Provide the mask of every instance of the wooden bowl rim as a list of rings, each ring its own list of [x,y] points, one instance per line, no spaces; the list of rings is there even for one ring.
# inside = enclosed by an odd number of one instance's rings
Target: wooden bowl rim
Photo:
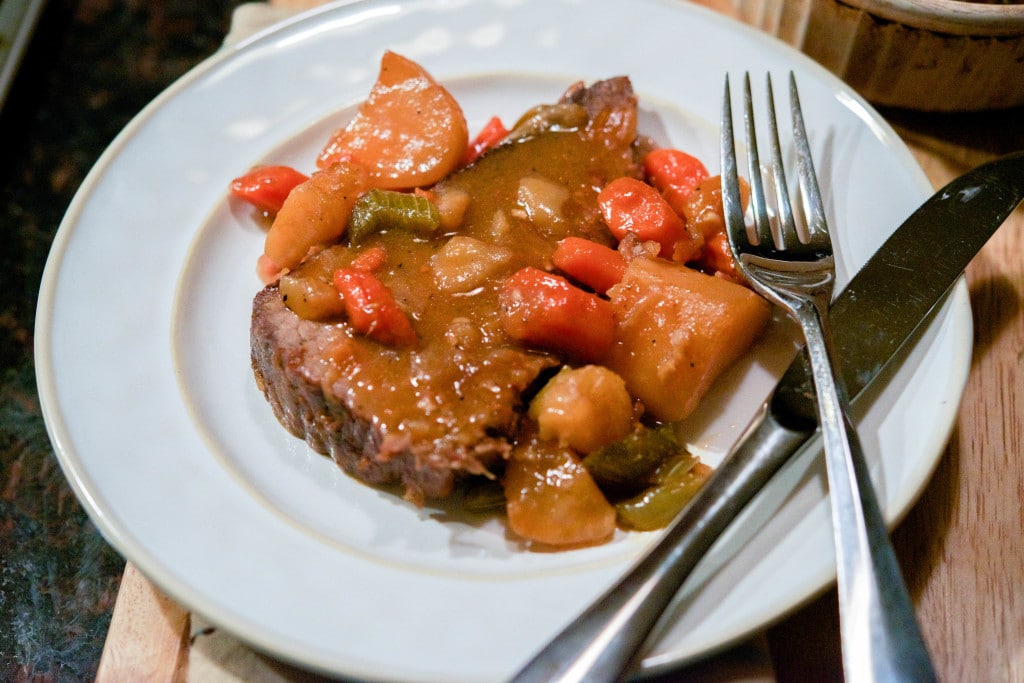
[[[840,0],[844,3],[883,19],[907,25],[911,27],[941,33],[976,36],[1007,36],[1024,35],[1024,4],[1004,4],[973,2],[958,0]]]

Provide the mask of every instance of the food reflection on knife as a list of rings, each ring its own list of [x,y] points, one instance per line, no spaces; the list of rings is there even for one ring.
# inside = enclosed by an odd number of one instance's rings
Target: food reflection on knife
[[[471,511],[505,511],[510,527],[529,547],[570,548],[607,542],[617,528],[651,530],[664,527],[706,480],[712,469],[686,450],[673,427],[692,413],[717,378],[754,344],[769,322],[771,307],[742,283],[729,257],[721,217],[720,183],[699,160],[638,133],[637,98],[627,77],[573,85],[558,102],[531,108],[509,131],[496,117],[470,142],[462,110],[449,92],[417,64],[388,51],[369,97],[325,146],[312,175],[284,166],[259,167],[234,181],[233,194],[261,211],[270,225],[257,271],[267,286],[254,299],[250,346],[256,381],[283,426],[364,483],[399,486],[416,505],[460,495]]]

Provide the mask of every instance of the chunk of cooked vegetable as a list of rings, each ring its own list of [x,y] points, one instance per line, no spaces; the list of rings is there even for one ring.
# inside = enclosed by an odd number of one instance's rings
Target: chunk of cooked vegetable
[[[585,126],[588,122],[588,115],[586,108],[577,103],[567,102],[560,102],[553,104],[543,104],[533,107],[519,118],[507,135],[507,139],[514,141],[533,136],[543,131],[566,131],[577,130]]]
[[[417,345],[418,338],[408,318],[395,299],[391,292],[373,273],[353,268],[341,268],[334,274],[333,281],[343,300],[347,317],[355,330],[384,344],[407,347]]]
[[[353,257],[350,266],[357,270],[362,270],[372,272],[377,271],[387,263],[388,258],[386,249],[380,245],[375,245],[366,249],[357,251]]]
[[[359,198],[352,207],[348,232],[350,245],[356,245],[364,241],[367,236],[383,229],[398,229],[421,235],[431,235],[440,227],[440,214],[434,203],[424,196],[410,193],[375,188],[368,191]]]
[[[552,262],[559,269],[574,279],[602,294],[606,293],[609,288],[621,280],[627,265],[626,259],[616,250],[588,239],[573,236],[562,239],[552,255]]]
[[[301,318],[309,320],[328,320],[342,316],[345,311],[344,302],[333,282],[334,273],[340,268],[348,266],[352,258],[350,251],[342,246],[333,246],[322,250],[309,258],[294,270],[287,273],[280,278],[279,289],[285,304]]]
[[[382,58],[378,77],[368,97],[360,106],[355,118],[331,138],[318,159],[318,166],[323,167],[342,159],[353,160],[367,168],[374,186],[389,189],[399,189],[427,186],[437,182],[457,168],[465,157],[468,141],[468,130],[462,109],[452,95],[418,64],[394,52],[386,51]]]
[[[532,439],[516,446],[510,454],[502,480],[507,503],[506,508],[510,529],[521,537],[551,546],[577,546],[599,543],[607,540],[615,531],[616,513],[573,451],[550,442]]]
[[[683,215],[683,205],[689,195],[709,174],[703,162],[691,155],[678,149],[660,148],[647,153],[642,161],[647,181],[656,188],[679,215]]]
[[[555,350],[583,362],[596,362],[602,359],[612,344],[615,328],[614,309],[608,302],[569,283],[565,278],[531,267],[525,267],[506,280],[499,293],[500,315],[503,328],[510,337],[525,344],[539,348]]]
[[[700,261],[701,268],[704,272],[719,275],[737,283],[746,283],[745,279],[738,269],[728,242],[728,238],[723,232],[713,236],[705,242]]]
[[[701,181],[686,197],[683,207],[683,214],[689,226],[703,234],[706,239],[724,232],[724,222],[721,193],[721,176],[712,176]],[[749,197],[749,187],[742,178],[740,182],[741,202],[745,207]]]
[[[615,506],[618,521],[625,527],[643,531],[662,529],[670,523],[696,494],[713,472],[712,468],[700,462],[693,456],[684,454],[670,465],[660,482],[632,498],[618,502]]]
[[[617,441],[612,442],[586,456],[583,462],[602,490],[614,496],[629,496],[634,495],[659,482],[658,474],[665,463],[674,460],[684,449],[677,439],[674,427],[666,424],[651,428],[640,428]]]
[[[429,193],[431,199],[437,207],[439,212],[441,228],[445,230],[454,230],[460,227],[471,202],[471,198],[468,192],[460,189],[450,188],[443,188]]]
[[[733,261],[725,233],[724,212],[722,205],[721,184],[721,176],[713,176],[700,181],[696,186],[682,201],[682,210],[689,227],[703,236],[705,245],[696,265],[706,273],[720,273],[732,280],[738,282],[743,281]],[[740,178],[741,205],[746,206],[749,199],[749,187],[745,180]]]
[[[767,301],[742,285],[662,260],[637,258],[631,261],[621,282],[609,291],[610,300],[615,309],[618,322],[614,342],[605,359],[605,364],[623,377],[631,393],[642,401],[649,412],[660,421],[679,421],[690,415],[716,379],[750,347],[770,318],[771,308]]]
[[[683,220],[654,187],[640,180],[624,176],[609,183],[598,193],[598,203],[608,228],[617,239],[622,240],[630,232],[642,241],[656,242],[660,247],[659,255],[670,259],[677,250],[688,252],[700,245],[693,246],[695,236],[689,233]]]
[[[584,455],[624,437],[631,431],[633,423],[633,403],[622,378],[603,366],[586,365],[579,368],[564,368],[550,379],[530,403],[529,415],[537,424],[540,438],[553,440]]]
[[[521,178],[517,194],[517,204],[529,221],[545,236],[552,237],[563,235],[570,227],[565,225],[562,208],[570,196],[569,188],[538,175],[532,175]]]
[[[430,260],[430,266],[434,276],[434,283],[439,290],[448,293],[467,293],[485,284],[492,278],[506,268],[513,256],[511,250],[464,235],[454,235]]]
[[[334,163],[295,187],[288,195],[275,217],[265,238],[264,251],[257,264],[257,272],[265,283],[276,282],[281,274],[298,266],[313,250],[336,242],[346,230],[353,205],[369,187],[366,172],[361,166],[348,163]]]
[[[259,166],[232,181],[230,188],[232,195],[249,203],[270,215],[276,214],[281,208],[285,199],[293,188],[309,179],[307,175],[288,166],[278,165]]]
[[[488,121],[475,138],[469,143],[464,160],[464,164],[469,164],[474,162],[489,149],[495,146],[499,143],[508,135],[508,131],[505,127],[500,117],[494,115]]]

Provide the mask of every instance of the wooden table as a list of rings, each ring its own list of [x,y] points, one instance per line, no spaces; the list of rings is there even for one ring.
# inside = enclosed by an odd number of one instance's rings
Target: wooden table
[[[1018,208],[966,270],[975,325],[975,344],[970,375],[959,417],[942,461],[919,501],[893,533],[894,544],[941,680],[959,682],[1024,681],[1024,517],[1020,501],[1024,499],[1024,355],[1024,208]],[[99,671],[98,681],[151,680],[187,680],[188,674],[190,615],[162,594],[129,564],[125,571]],[[1024,149],[1024,111],[962,115],[936,115],[884,112],[910,146],[932,182],[938,187],[965,170],[999,154]],[[781,682],[842,681],[838,642],[837,606],[834,588],[766,632],[774,679]]]

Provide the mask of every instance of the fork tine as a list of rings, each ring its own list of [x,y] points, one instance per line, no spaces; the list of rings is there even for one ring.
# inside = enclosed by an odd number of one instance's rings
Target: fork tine
[[[790,248],[799,243],[800,239],[798,235],[785,174],[783,159],[777,121],[771,75],[766,74],[766,92],[769,123],[769,131],[772,175],[776,198],[781,248]]]
[[[730,242],[739,250],[746,250],[750,245],[743,215],[744,211],[739,190],[739,179],[735,147],[729,75],[726,73],[724,89],[720,147],[722,174],[723,213]]]
[[[790,101],[794,132],[794,144],[797,156],[797,166],[804,211],[807,222],[809,244],[813,247],[821,247],[831,250],[831,244],[827,222],[814,167],[803,117],[794,73],[790,71],[789,78]]]
[[[760,162],[757,144],[749,71],[744,77],[744,115],[747,151],[749,180],[751,191],[751,202],[757,242],[770,247],[775,243],[772,235],[770,218],[767,209],[766,201],[760,167]]]

